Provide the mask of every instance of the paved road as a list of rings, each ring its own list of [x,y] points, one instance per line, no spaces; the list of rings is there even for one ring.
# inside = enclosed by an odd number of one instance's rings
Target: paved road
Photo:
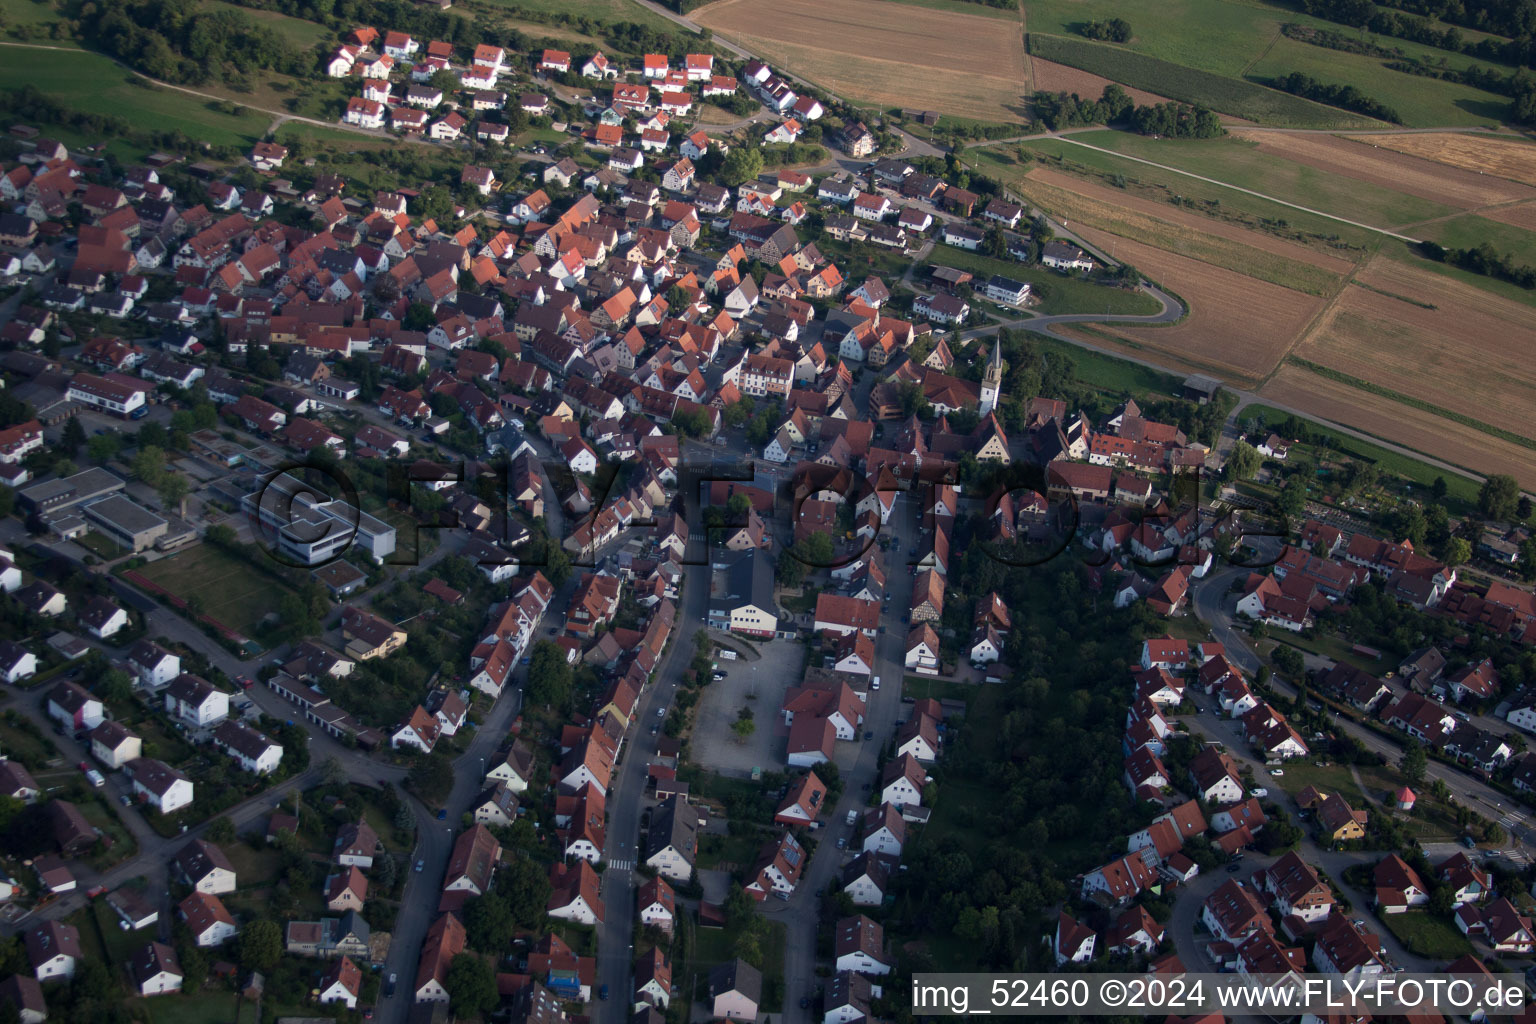
[[[595,1003],[595,1019],[602,1024],[624,1024],[629,1020],[633,994],[632,970],[636,872],[632,867],[611,866],[618,862],[633,866],[643,845],[640,827],[647,777],[646,769],[656,756],[659,731],[653,733],[671,707],[679,678],[694,654],[694,636],[702,627],[708,605],[710,570],[706,564],[686,567],[670,646],[638,705],[607,802],[609,811],[602,883],[605,918],[598,931],[598,983],[609,987],[609,1001]],[[703,548],[704,538],[700,535],[690,542]],[[688,522],[702,521],[696,516],[689,516]]]
[[[810,1024],[815,1014],[818,981],[815,972],[816,935],[820,910],[818,892],[835,888],[842,865],[854,854],[837,848],[837,839],[845,838],[851,847],[856,827],[846,825],[848,811],[864,812],[872,796],[863,787],[877,784],[877,765],[881,747],[891,739],[902,716],[901,685],[906,628],[900,621],[902,602],[898,599],[881,618],[887,632],[876,638],[876,672],[886,684],[880,691],[869,691],[863,728],[874,733],[872,741],[859,740],[860,750],[853,768],[842,772],[843,796],[823,819],[823,827],[815,833],[818,845],[795,891],[788,901],[766,900],[761,909],[766,915],[785,922],[787,929],[784,969],[783,1024]],[[889,534],[912,539],[920,534],[921,500],[904,491],[897,499],[887,530]],[[907,560],[899,545],[893,545],[886,555],[889,586],[899,594],[908,583]],[[813,1005],[811,1010],[800,1009],[799,999],[810,996]]]

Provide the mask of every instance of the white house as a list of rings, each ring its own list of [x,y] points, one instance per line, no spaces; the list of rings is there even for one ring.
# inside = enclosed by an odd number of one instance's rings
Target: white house
[[[229,706],[229,695],[217,689],[201,678],[190,673],[182,673],[171,682],[164,692],[164,705],[166,713],[195,728],[205,728],[216,724],[228,718]]]
[[[147,944],[134,955],[128,966],[137,993],[141,996],[152,996],[179,992],[182,986],[183,976],[176,953],[170,946],[156,941]]]
[[[0,677],[7,683],[13,684],[36,673],[37,663],[35,655],[20,645],[10,640],[0,640]]]
[[[133,792],[144,799],[162,814],[169,814],[191,804],[194,798],[194,787],[192,781],[171,767],[155,759],[142,757],[127,764],[125,768],[132,781]]]
[[[130,650],[128,659],[141,687],[153,691],[161,689],[182,673],[180,657],[150,640],[140,640]]]

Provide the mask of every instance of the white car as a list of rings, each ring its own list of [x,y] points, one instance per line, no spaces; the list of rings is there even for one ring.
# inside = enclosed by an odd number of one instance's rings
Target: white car
[[[1274,777],[1282,777],[1284,774],[1283,770],[1279,768],[1271,768],[1269,774]]]
[[[1248,793],[1250,797],[1257,798],[1263,798],[1268,796],[1268,792],[1267,788],[1261,787],[1255,787],[1249,789]]]

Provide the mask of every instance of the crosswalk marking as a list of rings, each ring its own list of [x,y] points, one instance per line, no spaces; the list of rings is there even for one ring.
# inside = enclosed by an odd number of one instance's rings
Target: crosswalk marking
[[[608,867],[612,869],[621,870],[632,870],[635,866],[635,862],[632,858],[628,860],[612,860],[608,862]]]

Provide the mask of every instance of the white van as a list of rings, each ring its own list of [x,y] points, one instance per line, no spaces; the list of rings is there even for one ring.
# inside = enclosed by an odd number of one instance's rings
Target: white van
[[[881,677],[876,674],[873,678],[871,686],[872,690],[878,691],[881,686]]]

